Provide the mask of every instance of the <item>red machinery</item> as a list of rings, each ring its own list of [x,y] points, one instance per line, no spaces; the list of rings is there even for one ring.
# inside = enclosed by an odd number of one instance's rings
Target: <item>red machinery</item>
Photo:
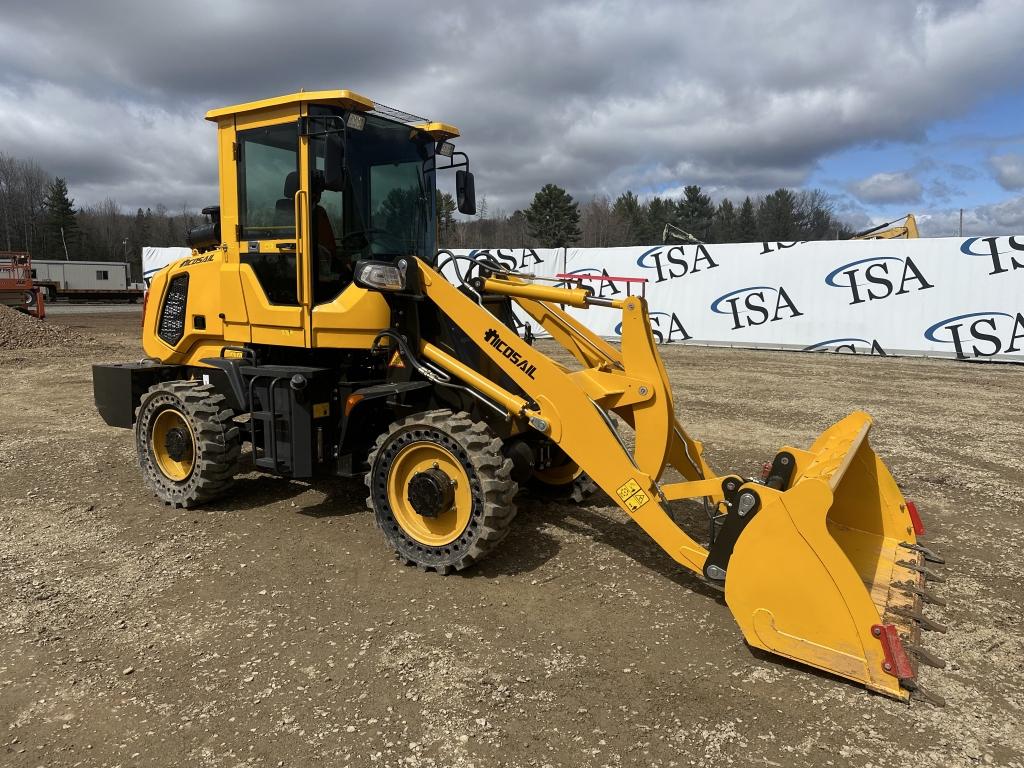
[[[42,290],[34,285],[32,273],[31,258],[27,252],[0,251],[0,303],[14,308],[41,319],[45,317],[44,299]]]

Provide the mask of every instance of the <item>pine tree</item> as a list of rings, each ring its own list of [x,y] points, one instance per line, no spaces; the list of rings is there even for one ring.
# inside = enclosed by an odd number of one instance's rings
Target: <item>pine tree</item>
[[[677,208],[673,201],[656,196],[645,205],[646,215],[646,225],[641,233],[643,238],[639,244],[651,244],[663,242],[665,225],[669,223],[679,226]]]
[[[701,192],[700,186],[695,185],[689,185],[684,188],[684,197],[678,204],[678,225],[684,230],[702,240],[710,239],[715,209],[709,196]]]
[[[65,179],[57,177],[47,186],[44,204],[46,215],[46,227],[49,235],[47,239],[48,250],[47,257],[65,259],[76,253],[78,238],[78,229],[77,212],[74,207],[74,201],[68,197],[68,189]]]
[[[734,204],[727,198],[723,198],[714,214],[714,220],[712,226],[712,236],[711,241],[717,243],[730,243],[737,242],[737,216]]]
[[[758,222],[755,207],[750,197],[746,196],[742,204],[737,217],[735,233],[736,242],[757,242],[759,239]]]
[[[758,221],[761,238],[768,241],[794,241],[799,239],[800,231],[796,197],[790,189],[780,188],[766,196],[762,201],[758,211]]]
[[[550,248],[566,247],[575,244],[581,238],[580,223],[580,215],[578,205],[565,190],[554,184],[546,184],[534,197],[532,202],[525,212],[531,238],[535,239],[541,247]]]
[[[640,238],[645,226],[645,216],[644,207],[632,191],[628,190],[616,199],[612,207],[612,214],[622,222],[624,227],[623,240],[622,245],[634,245],[643,244]]]

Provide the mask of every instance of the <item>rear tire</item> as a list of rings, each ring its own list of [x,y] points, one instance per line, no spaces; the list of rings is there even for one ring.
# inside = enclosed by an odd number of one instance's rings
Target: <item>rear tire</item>
[[[502,454],[502,442],[485,423],[472,421],[467,414],[439,410],[419,414],[393,423],[385,434],[378,439],[369,457],[370,470],[365,479],[370,493],[366,503],[374,512],[377,523],[402,561],[444,574],[465,569],[482,559],[506,536],[517,511],[514,501],[517,485],[511,478],[512,462]],[[416,482],[430,490],[437,481],[437,477],[449,495],[424,514],[424,501],[414,506],[415,491],[410,491]]]
[[[138,461],[144,477],[158,498],[175,508],[191,508],[221,496],[229,490],[237,473],[241,449],[239,429],[233,422],[234,412],[225,406],[226,398],[214,391],[212,386],[195,381],[171,381],[154,385],[144,396],[136,413],[135,433]]]

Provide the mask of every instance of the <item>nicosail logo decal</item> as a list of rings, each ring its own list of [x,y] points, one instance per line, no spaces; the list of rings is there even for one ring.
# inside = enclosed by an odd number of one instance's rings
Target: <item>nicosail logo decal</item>
[[[214,257],[212,253],[208,255],[193,257],[187,259],[180,264],[179,267],[186,267],[198,264],[212,262]]]
[[[498,331],[492,328],[487,331],[484,336],[484,341],[498,351],[519,369],[532,379],[535,379],[536,366],[530,364],[528,360],[502,340]]]
[[[1006,238],[1000,237],[969,238],[962,243],[960,250],[964,255],[990,257],[992,264],[992,271],[987,274],[991,275],[1000,274],[1024,268],[1024,261],[1018,261],[1014,253],[1024,252],[1024,242],[1020,242],[1017,237],[1010,237]],[[1000,250],[1000,241],[1004,241],[1008,248]]]
[[[904,259],[890,256],[882,256],[857,260],[838,267],[826,276],[825,283],[831,287],[846,288],[851,292],[851,300],[849,304],[853,305],[910,293],[912,289],[918,291],[934,288],[911,258]]]
[[[757,326],[803,315],[782,286],[776,288],[769,286],[753,286],[735,290],[716,298],[709,307],[717,314],[731,315],[733,322],[732,330],[738,330],[745,327]],[[723,308],[724,303],[729,308]]]
[[[651,325],[652,335],[657,344],[661,344],[686,341],[692,338],[685,328],[678,316],[674,313],[651,311],[649,315]],[[615,325],[615,335],[622,336],[622,322]]]
[[[701,271],[701,265],[705,264],[705,269],[711,269],[719,266],[713,259],[704,244],[694,245],[691,256],[687,254],[683,246],[675,246],[671,247],[657,246],[644,252],[638,257],[636,262],[639,267],[646,270],[656,270],[657,277],[654,282],[659,283],[697,273]]]
[[[826,340],[804,347],[802,351],[815,352],[827,352],[851,354],[863,354],[887,356],[887,353],[876,339],[868,339],[853,337],[846,337]]]
[[[1015,314],[995,311],[962,314],[939,321],[928,328],[924,333],[924,337],[931,341],[944,344],[953,344],[957,359],[989,357],[1002,353],[1020,352],[1024,346],[1024,315],[1020,311]]]

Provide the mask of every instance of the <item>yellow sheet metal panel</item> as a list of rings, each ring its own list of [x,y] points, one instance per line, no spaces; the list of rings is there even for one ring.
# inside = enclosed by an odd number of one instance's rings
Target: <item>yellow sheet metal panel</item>
[[[315,306],[312,310],[312,346],[317,348],[370,349],[380,331],[389,328],[391,323],[390,309],[382,293],[366,290],[352,283],[332,300]]]
[[[296,104],[300,102],[327,104],[362,111],[372,110],[375,106],[373,101],[350,90],[321,90],[319,91],[302,91],[290,94],[213,109],[206,113],[206,120],[216,121],[221,118],[248,112],[263,111],[277,107]]]
[[[414,127],[419,130],[426,133],[436,140],[443,140],[460,136],[459,129],[453,125],[441,122],[430,122],[415,125]]]

